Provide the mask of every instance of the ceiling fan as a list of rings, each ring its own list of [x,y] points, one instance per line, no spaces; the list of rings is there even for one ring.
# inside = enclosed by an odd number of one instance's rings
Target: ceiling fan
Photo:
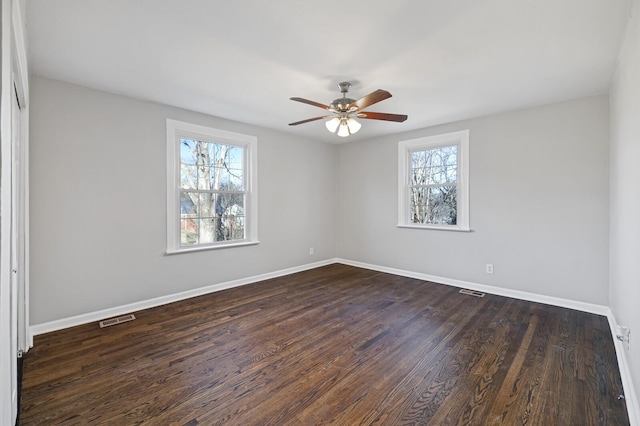
[[[324,109],[332,114],[325,115],[291,123],[288,125],[293,126],[327,118],[330,118],[325,124],[328,130],[333,133],[337,133],[338,136],[345,137],[355,133],[361,128],[361,124],[354,119],[356,118],[379,120],[399,122],[403,122],[409,117],[406,115],[372,112],[365,112],[364,109],[374,104],[393,96],[386,90],[379,89],[357,100],[347,98],[347,94],[351,85],[349,82],[342,82],[337,85],[342,94],[342,98],[338,98],[332,101],[328,106],[317,102],[298,97],[292,97],[291,100],[304,103]]]

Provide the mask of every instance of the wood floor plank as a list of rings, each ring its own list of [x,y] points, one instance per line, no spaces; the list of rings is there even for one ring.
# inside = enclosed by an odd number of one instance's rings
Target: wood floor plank
[[[525,333],[518,347],[517,348],[506,375],[499,388],[489,416],[489,420],[498,424],[504,422],[510,407],[518,400],[517,383],[521,379],[522,367],[526,355],[529,350],[538,322],[538,316],[532,316],[529,322]]]
[[[102,329],[93,323],[36,337],[34,348],[25,356],[21,416],[21,425],[218,425],[410,425],[628,425],[624,402],[615,398],[623,392],[614,349],[606,317],[491,295],[480,298],[461,294],[453,287],[336,264],[203,296],[135,313],[137,320]]]

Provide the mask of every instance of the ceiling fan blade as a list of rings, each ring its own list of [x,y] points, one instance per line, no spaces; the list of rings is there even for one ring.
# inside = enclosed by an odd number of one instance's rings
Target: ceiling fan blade
[[[371,112],[361,112],[357,114],[358,118],[368,119],[381,120],[397,122],[403,122],[409,117],[406,115]]]
[[[361,111],[369,106],[391,97],[393,95],[385,90],[379,89],[361,98],[352,104],[351,105],[357,106],[358,110]]]
[[[306,123],[323,119],[333,117],[332,115],[326,115],[328,116],[324,116],[316,117],[300,121],[292,123],[289,123],[289,126],[293,126]]]
[[[329,106],[313,101],[298,97],[291,97],[290,100],[308,104],[314,106],[324,109],[329,110],[330,108]]]

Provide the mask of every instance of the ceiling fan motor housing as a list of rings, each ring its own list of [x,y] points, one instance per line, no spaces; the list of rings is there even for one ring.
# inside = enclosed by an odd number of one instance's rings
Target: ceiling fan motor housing
[[[348,82],[342,82],[337,85],[343,95],[343,98],[338,98],[332,101],[330,105],[330,109],[339,112],[349,112],[351,105],[357,101],[355,99],[347,98],[346,95],[348,91],[352,84]]]
[[[349,112],[352,106],[352,104],[356,102],[356,100],[349,98],[343,97],[345,98],[340,98],[333,100],[331,104],[329,105],[331,110],[333,110],[337,112]]]

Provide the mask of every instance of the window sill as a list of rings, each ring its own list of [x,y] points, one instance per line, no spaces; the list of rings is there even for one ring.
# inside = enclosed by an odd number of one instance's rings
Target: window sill
[[[443,226],[431,225],[414,225],[398,224],[397,227],[400,228],[409,228],[414,229],[431,230],[448,231],[461,232],[472,232],[472,229],[468,228],[456,227]]]
[[[204,251],[230,248],[239,247],[245,246],[256,245],[260,243],[260,241],[240,241],[242,242],[224,244],[220,244],[194,247],[166,250],[165,255],[172,255]]]

